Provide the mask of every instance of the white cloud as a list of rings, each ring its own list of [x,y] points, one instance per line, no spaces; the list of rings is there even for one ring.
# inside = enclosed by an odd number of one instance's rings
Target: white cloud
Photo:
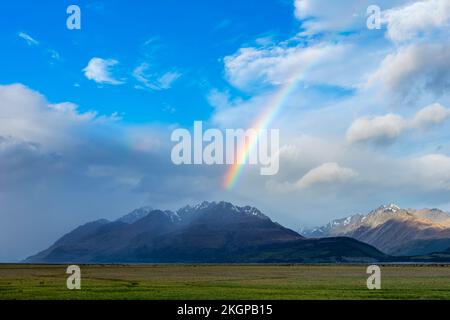
[[[429,92],[435,95],[442,95],[447,93],[450,88],[450,45],[446,43],[438,44],[428,44],[422,43],[407,46],[394,53],[387,55],[377,70],[369,76],[367,83],[367,87],[381,87],[384,93],[392,97],[398,97],[404,99],[415,99],[424,93]]]
[[[281,43],[279,45],[267,48],[268,47],[256,48],[250,47],[241,49],[233,55],[224,58],[226,76],[230,83],[241,89],[249,89],[249,88],[267,85],[280,85],[291,82],[295,80],[301,80],[307,82],[332,83],[338,80],[332,77],[326,77],[323,72],[326,68],[329,72],[335,71],[332,66],[337,65],[349,50],[350,48],[344,45],[326,44],[313,45],[311,46],[299,45],[292,47],[287,47]]]
[[[229,108],[230,104],[230,94],[227,92],[221,92],[216,89],[214,89],[209,92],[207,98],[210,105],[219,110],[227,108]]]
[[[144,86],[153,90],[166,90],[171,88],[173,83],[182,76],[180,72],[172,71],[165,73],[161,76],[154,74],[149,74],[150,65],[147,63],[141,63],[133,72],[133,76]]]
[[[111,71],[112,67],[118,64],[118,61],[113,59],[108,59],[106,60],[101,58],[93,57],[89,62],[86,68],[83,69],[85,76],[90,80],[92,80],[100,84],[105,84],[118,85],[123,83],[123,82],[114,78]]]
[[[346,183],[358,176],[357,172],[350,168],[340,166],[338,163],[332,162],[325,163],[308,171],[305,175],[294,183],[286,182],[279,183],[271,179],[266,185],[270,190],[280,192],[291,192],[297,190],[304,189],[316,186],[322,186],[320,187]]]
[[[48,107],[49,111],[54,111],[54,112],[66,117],[72,121],[89,121],[93,120],[97,117],[97,113],[93,111],[86,112],[84,113],[80,113],[76,104],[65,102],[66,103],[52,104],[48,104]]]
[[[302,177],[296,184],[299,188],[304,188],[312,186],[319,184],[325,184],[344,183],[357,176],[357,173],[353,170],[349,168],[343,167],[336,163],[332,162],[333,163],[325,163],[318,167],[311,170]]]
[[[18,35],[21,38],[26,41],[28,45],[32,46],[36,46],[39,45],[39,41],[38,41],[33,38],[28,34],[24,32],[19,32]]]
[[[361,12],[364,7],[364,0],[363,2],[355,0],[351,1],[340,1],[339,5],[335,5],[331,2],[323,0],[295,0],[295,16],[301,20],[309,18],[312,20],[308,21],[304,21],[304,25],[309,32],[312,33],[328,30],[344,29],[354,24],[357,18],[357,14]]]
[[[450,117],[450,110],[437,103],[435,103],[424,108],[417,112],[413,118],[407,119],[399,115],[393,114],[388,114],[383,116],[373,117],[364,117],[355,120],[347,131],[346,136],[348,142],[352,143],[368,141],[372,141],[378,143],[385,143],[390,142],[396,139],[407,130],[420,129],[425,129],[434,125],[438,125],[446,120]]]
[[[181,74],[177,72],[167,72],[160,77],[157,82],[160,88],[163,89],[169,89],[176,80],[180,78]]]
[[[411,122],[411,127],[421,128],[425,128],[442,123],[450,117],[450,109],[445,108],[445,107],[438,103],[435,103],[424,108],[418,112],[417,112]]]
[[[403,41],[412,39],[422,34],[428,35],[432,32],[450,26],[450,0],[427,0],[412,3],[405,6],[394,8],[383,12],[383,19],[387,26],[387,37],[394,41]]]
[[[391,141],[399,136],[403,131],[405,127],[405,120],[401,116],[393,114],[387,114],[387,115],[376,117],[367,117],[356,119],[348,130],[346,135],[349,142],[352,143],[371,140],[380,143]]]
[[[305,32],[310,34],[331,31],[360,30],[366,28],[366,11],[369,6],[375,4],[379,6],[383,9],[391,8],[397,5],[403,4],[408,2],[408,0],[377,0],[375,3],[371,0],[342,0],[338,1],[320,0],[295,0],[295,15],[298,19],[303,21],[302,25],[306,30]]]
[[[26,43],[30,46],[39,46],[42,44],[28,34],[23,32],[20,32],[16,35],[22,39],[26,41]],[[61,58],[60,54],[56,50],[49,48],[48,49],[44,49],[47,55],[48,54],[52,59],[57,60],[61,60]]]
[[[295,0],[295,16],[302,21],[302,26],[306,29],[305,33],[311,34],[330,31],[360,30],[366,29],[367,9],[370,5],[378,5],[382,11],[382,21],[387,27],[387,37],[394,41],[402,41],[412,39],[422,34],[428,34],[435,31],[440,28],[449,26],[450,14],[450,0],[425,0],[421,1],[399,0],[379,0],[375,2],[370,0],[344,0],[337,2],[331,2],[327,0]]]
[[[15,85],[0,86],[0,136],[10,136],[22,141],[32,141],[44,146],[67,145],[71,143],[75,143],[78,138],[73,132],[76,128],[80,129],[89,124],[96,122],[115,121],[116,116],[109,117],[103,116],[98,116],[96,111],[80,112],[77,105],[68,102],[56,104],[51,104],[40,94],[20,84],[14,84]]]
[[[136,67],[133,72],[133,76],[140,82],[144,84],[145,86],[149,86],[151,85],[149,80],[147,79],[146,74],[147,70],[149,69],[149,65],[147,63],[143,63]]]

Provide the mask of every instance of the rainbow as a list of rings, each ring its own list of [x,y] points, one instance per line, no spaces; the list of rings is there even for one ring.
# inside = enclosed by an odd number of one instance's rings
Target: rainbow
[[[263,111],[253,123],[250,127],[258,132],[268,127],[278,114],[297,85],[303,78],[305,71],[302,67],[299,73],[298,70],[293,77],[290,77],[291,80],[286,82],[268,101],[263,108]],[[223,187],[227,189],[232,189],[236,184],[243,170],[244,166],[247,162],[249,156],[258,142],[259,134],[254,134],[249,139],[237,153],[237,157],[235,163],[228,168],[223,180]]]

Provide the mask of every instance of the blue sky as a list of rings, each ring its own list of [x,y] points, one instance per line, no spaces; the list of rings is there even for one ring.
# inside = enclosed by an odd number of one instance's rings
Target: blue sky
[[[247,1],[243,3],[231,3],[227,1],[195,1],[191,2],[169,1],[160,2],[136,1],[129,2],[119,1],[78,1],[82,14],[82,31],[69,30],[64,27],[67,16],[65,12],[71,1],[16,1],[3,4],[1,14],[2,26],[0,35],[8,49],[0,52],[1,83],[19,82],[44,93],[51,102],[70,101],[80,106],[80,110],[94,109],[101,113],[108,114],[115,112],[123,113],[126,122],[145,122],[158,121],[188,124],[194,120],[207,119],[213,111],[206,98],[212,88],[233,90],[223,78],[223,57],[233,53],[244,43],[252,43],[259,37],[291,34],[295,32],[297,22],[292,13],[292,3],[288,1]],[[102,88],[85,78],[82,72],[92,57],[118,60],[118,64],[114,71],[115,77],[126,79],[126,83],[119,86],[106,85]],[[140,90],[133,88],[140,83],[132,77],[133,70],[143,63],[148,63],[150,73],[161,76],[168,72],[175,72],[181,75],[168,90]],[[40,43],[35,45],[29,45],[17,36],[17,32],[24,32]],[[58,53],[59,59],[52,58],[52,50]]]
[[[380,28],[372,30],[366,24],[369,0],[165,1],[87,1],[20,0],[3,3],[0,12],[0,168],[0,261],[19,260],[49,245],[58,237],[82,223],[102,218],[114,219],[143,205],[168,210],[204,201],[225,200],[240,205],[256,206],[273,219],[296,230],[301,227],[319,225],[350,214],[365,213],[382,204],[396,203],[402,207],[437,207],[450,211],[450,2],[446,0],[379,0]],[[280,170],[276,176],[260,176],[258,167],[246,166],[236,186],[228,190],[221,187],[227,165],[174,166],[170,158],[171,147],[170,135],[176,127],[192,127],[193,121],[202,120],[206,126],[222,129],[247,128],[265,109],[266,104],[286,87],[292,87],[269,126],[280,131]],[[81,30],[68,30],[66,9],[71,3],[81,7]]]

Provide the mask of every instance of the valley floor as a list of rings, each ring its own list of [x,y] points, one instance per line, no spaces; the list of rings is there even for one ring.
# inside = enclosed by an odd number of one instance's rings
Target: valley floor
[[[351,299],[450,299],[450,266],[426,265],[381,265],[382,279],[382,290],[368,290],[366,286],[367,274],[365,265],[103,265],[87,265],[81,266],[82,277],[81,290],[70,291],[66,287],[66,266],[14,265],[0,265],[0,300],[11,299],[185,299]]]

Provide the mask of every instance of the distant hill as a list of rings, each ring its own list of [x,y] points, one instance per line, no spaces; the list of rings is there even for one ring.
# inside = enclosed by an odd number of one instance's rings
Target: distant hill
[[[241,207],[225,202],[205,202],[194,207],[188,206],[174,212],[170,211],[152,210],[145,208],[139,209],[113,222],[101,220],[80,226],[57,241],[49,248],[29,258],[24,262],[33,263],[222,263],[281,263],[324,262],[368,262],[389,260],[390,257],[369,245],[350,238],[341,237],[307,240],[297,233],[276,223],[257,209],[249,206]]]
[[[405,261],[415,262],[428,263],[450,263],[450,248],[441,252],[435,252],[427,254],[419,255],[406,258]]]
[[[447,250],[450,246],[450,214],[437,209],[423,209],[419,210],[409,209],[403,209],[393,204],[380,207],[365,215],[359,214],[336,220],[333,221],[324,226],[312,229],[300,230],[301,234],[309,238],[319,238],[326,237],[347,236],[372,245],[387,254],[399,256],[414,256],[443,251]]]

